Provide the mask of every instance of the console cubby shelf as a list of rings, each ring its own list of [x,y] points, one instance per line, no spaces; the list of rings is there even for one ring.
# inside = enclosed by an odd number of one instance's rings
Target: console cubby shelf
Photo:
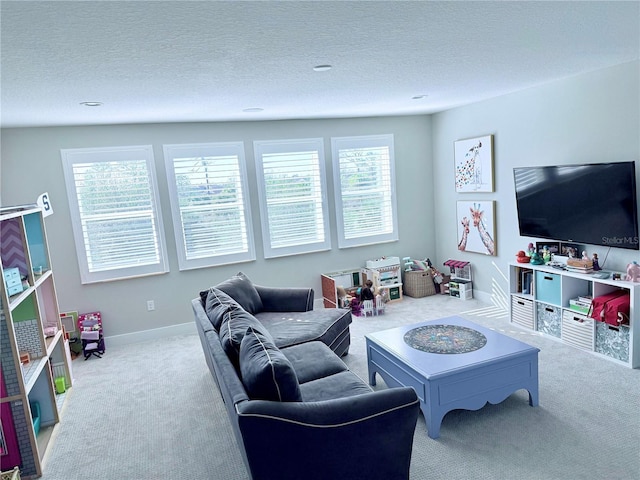
[[[53,272],[50,263],[43,215],[41,209],[35,206],[0,208],[0,407],[2,411],[3,437],[3,470],[19,466],[22,479],[36,478],[42,475],[41,463],[54,427],[59,421],[59,413],[63,398],[54,391],[54,378],[64,378],[65,392],[72,384],[70,361],[60,319]]]
[[[546,266],[517,263],[509,263],[510,322],[519,326],[537,331],[567,344],[631,368],[640,368],[640,322],[637,318],[640,307],[640,283],[596,278],[591,274],[577,273]],[[571,301],[581,297],[598,297],[621,289],[630,296],[629,325],[612,326],[588,317],[586,312],[577,311],[571,307]]]

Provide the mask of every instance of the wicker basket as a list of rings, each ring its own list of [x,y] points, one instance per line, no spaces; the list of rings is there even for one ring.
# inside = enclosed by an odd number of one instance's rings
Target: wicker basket
[[[406,295],[410,297],[419,298],[436,294],[434,282],[430,272],[428,271],[406,271],[403,286]]]

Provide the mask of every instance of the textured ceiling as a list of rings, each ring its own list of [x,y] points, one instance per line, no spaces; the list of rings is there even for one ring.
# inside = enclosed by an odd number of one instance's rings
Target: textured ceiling
[[[4,1],[0,2],[1,127],[348,117],[433,113],[559,79],[640,59],[640,2],[426,2],[329,2],[105,1],[64,2]],[[82,107],[83,100],[104,102],[102,107]],[[323,72],[312,71],[318,64],[331,64],[333,69]],[[263,108],[262,112],[242,112],[248,108]],[[420,101],[411,98],[418,95],[429,95]]]

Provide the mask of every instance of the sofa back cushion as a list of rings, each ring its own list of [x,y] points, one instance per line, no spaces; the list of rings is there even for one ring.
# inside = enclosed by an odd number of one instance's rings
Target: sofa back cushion
[[[242,340],[250,327],[261,333],[273,343],[271,336],[263,325],[252,315],[245,310],[238,306],[230,306],[224,314],[219,331],[220,341],[225,352],[234,365],[238,367],[239,353]]]
[[[241,271],[238,274],[215,286],[216,288],[224,292],[231,297],[244,309],[251,314],[262,312],[263,306],[262,301],[253,283]]]
[[[236,301],[224,292],[212,286],[207,292],[206,299],[205,310],[208,317],[215,329],[219,332],[223,320],[224,314],[226,314],[230,307],[240,308]]]
[[[250,398],[255,399],[285,402],[297,402],[302,400],[298,379],[291,363],[286,357],[273,343],[269,337],[250,326],[241,342],[239,358],[240,370],[242,381]]]

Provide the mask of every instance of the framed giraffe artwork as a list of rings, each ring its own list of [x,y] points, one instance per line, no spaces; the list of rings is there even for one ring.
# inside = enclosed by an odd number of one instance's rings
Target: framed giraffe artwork
[[[494,192],[493,151],[493,135],[488,135],[479,137],[455,141],[454,146],[455,182],[456,192],[463,193],[490,192]]]
[[[463,251],[479,253],[492,256],[496,256],[495,201],[457,201],[457,226],[458,250]]]

